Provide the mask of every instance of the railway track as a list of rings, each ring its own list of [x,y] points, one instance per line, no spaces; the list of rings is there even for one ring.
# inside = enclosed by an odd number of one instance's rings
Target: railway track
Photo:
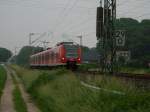
[[[111,75],[107,74],[109,75],[104,74],[106,75],[102,74],[99,70],[87,70],[85,71],[76,71],[75,74],[79,76],[81,80],[85,80],[84,81],[88,80],[89,76],[92,80],[97,80],[98,77],[101,76],[99,77],[104,76],[106,78],[115,78],[119,80],[121,80],[122,83],[123,81],[126,85],[126,83],[136,87],[137,88],[139,88],[145,91],[150,90],[150,74],[142,74],[126,73],[118,73]]]
[[[150,74],[141,74],[127,73],[118,73],[114,76],[118,77],[122,77],[127,78],[135,79],[148,80],[150,81]]]
[[[106,76],[117,77],[123,78],[134,79],[147,80],[149,80],[150,82],[150,74],[141,74],[129,73],[125,73],[121,72],[119,73],[115,73],[112,75],[108,75]],[[89,70],[83,71],[76,71],[76,73],[81,73],[85,75],[87,74],[92,76],[93,74],[93,76],[98,75],[105,75],[102,73],[97,69],[93,70],[95,69],[90,70],[92,69]]]

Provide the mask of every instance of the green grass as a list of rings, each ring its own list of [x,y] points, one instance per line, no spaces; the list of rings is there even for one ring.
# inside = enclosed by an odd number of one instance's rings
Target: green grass
[[[142,74],[150,74],[150,68],[133,68],[125,67],[120,69],[122,70],[120,71],[129,73]]]
[[[43,71],[33,70],[28,70],[24,68],[19,67],[19,66],[14,65],[10,67],[13,67],[11,68],[15,70],[18,76],[19,77],[20,77],[22,81],[25,86],[25,88],[29,88],[31,86],[32,82],[34,82],[42,72]]]
[[[25,103],[23,99],[20,91],[18,86],[16,86],[13,91],[13,97],[14,105],[16,112],[27,112],[27,108]]]
[[[25,87],[27,87],[28,91],[31,95],[34,100],[42,111],[43,112],[96,112],[150,112],[150,92],[142,92],[133,88],[131,89],[124,85],[119,81],[115,79],[101,82],[97,81],[97,82],[101,87],[105,87],[107,89],[114,89],[122,91],[127,93],[124,95],[118,95],[109,93],[102,91],[98,91],[87,88],[81,85],[80,82],[72,72],[64,70],[58,69],[59,70],[45,71],[40,71],[34,70],[34,71],[17,67],[15,67],[18,72],[19,75],[22,79],[24,81]]]
[[[14,75],[15,74],[11,74],[11,76],[13,80],[13,82],[15,86],[12,95],[13,93],[13,97],[14,107],[16,111],[17,112],[27,112],[27,107],[26,103],[25,103],[20,90],[18,83]]]
[[[98,68],[98,65],[96,64],[92,64],[88,63],[90,64],[81,64],[78,69],[80,70],[84,70],[82,71],[95,68]]]
[[[7,77],[6,73],[7,74],[3,67],[0,65],[0,97],[1,97],[3,89],[4,89],[5,82],[6,82]]]
[[[81,80],[84,80],[85,83],[98,87],[106,89],[111,91],[115,91],[113,90],[123,93],[131,93],[137,91],[135,87],[132,83],[122,82],[124,80],[120,80],[114,77],[112,77],[105,75],[107,76],[101,75],[96,75],[94,79],[93,80],[93,76],[92,78],[90,74],[89,76],[86,77],[86,79],[82,79],[81,77]]]

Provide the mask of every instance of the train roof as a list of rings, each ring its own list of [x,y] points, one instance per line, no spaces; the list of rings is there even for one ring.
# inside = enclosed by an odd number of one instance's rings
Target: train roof
[[[30,57],[34,57],[35,56],[40,55],[47,52],[51,50],[52,49],[47,49],[47,50],[40,52],[37,53],[30,56]]]
[[[57,45],[53,48],[58,47],[56,46],[65,45],[78,45],[76,46],[80,45],[74,42],[58,42],[60,43],[56,44]],[[42,54],[51,50],[52,49],[54,49],[52,48],[50,48],[46,50],[32,55],[29,57],[32,57]]]
[[[71,42],[61,42],[59,43],[55,46],[66,45],[79,45],[77,43]]]

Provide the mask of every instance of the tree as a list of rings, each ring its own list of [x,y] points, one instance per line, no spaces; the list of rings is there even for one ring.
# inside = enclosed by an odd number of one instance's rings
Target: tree
[[[36,47],[26,46],[22,48],[16,58],[17,62],[17,64],[21,65],[28,66],[29,64],[30,55],[35,54],[35,53],[43,51],[43,48],[39,47]]]
[[[5,48],[0,48],[0,62],[7,62],[7,61],[12,55],[11,51]]]
[[[96,48],[89,48],[85,46],[83,46],[82,49],[82,56],[83,60],[82,58],[83,61],[94,62],[98,62],[99,55]]]
[[[137,20],[130,18],[119,18],[121,19],[117,19],[115,23],[117,31],[118,30],[125,30],[126,34],[126,44],[124,48],[125,49],[127,49],[131,51],[131,63],[136,66],[142,67],[147,66],[148,62],[150,62],[150,20],[146,19],[147,20],[141,20],[143,21],[139,22]],[[100,52],[100,47],[99,49],[100,43],[97,43],[97,47],[99,50]]]

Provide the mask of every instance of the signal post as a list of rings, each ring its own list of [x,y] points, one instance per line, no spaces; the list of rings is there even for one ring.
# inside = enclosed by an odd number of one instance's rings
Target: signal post
[[[116,18],[116,0],[100,0],[100,7],[97,8],[97,23],[96,34],[99,45],[101,58],[100,59],[101,72],[105,73],[109,73],[113,74],[116,70],[116,57],[115,59],[116,53],[116,48],[115,29],[115,25],[114,25]]]

